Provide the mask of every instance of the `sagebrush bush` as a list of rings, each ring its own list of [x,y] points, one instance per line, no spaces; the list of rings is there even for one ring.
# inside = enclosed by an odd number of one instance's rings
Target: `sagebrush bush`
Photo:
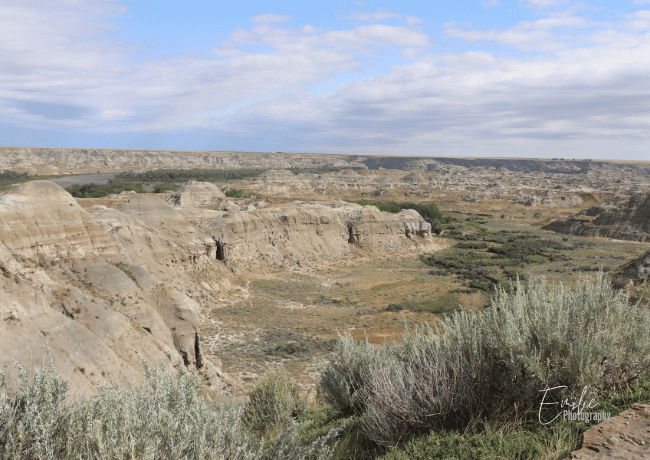
[[[518,281],[508,289],[497,288],[489,308],[482,312],[458,311],[446,319],[439,334],[426,325],[407,332],[401,341],[377,350],[366,342],[354,342],[349,336],[340,337],[335,356],[322,376],[321,387],[327,399],[341,408],[362,414],[365,435],[379,444],[393,447],[418,434],[438,428],[461,428],[473,419],[496,419],[517,410],[524,413],[539,404],[540,390],[566,385],[563,397],[578,397],[586,385],[590,395],[610,392],[650,373],[650,313],[637,304],[630,306],[627,292],[614,291],[601,271],[596,278],[583,280],[572,290],[562,285],[547,286],[544,279],[529,282],[526,287]]]
[[[331,431],[308,446],[302,446],[296,434],[298,426],[293,426],[279,437],[277,442],[264,449],[262,442],[245,429],[242,419],[244,408],[243,404],[231,401],[210,402],[198,394],[199,382],[195,373],[181,373],[175,377],[171,376],[161,364],[153,369],[145,362],[145,375],[139,388],[132,384],[129,391],[103,385],[101,394],[95,398],[71,400],[67,397],[68,383],[61,378],[53,367],[34,371],[31,384],[25,371],[17,364],[21,377],[20,389],[16,394],[0,397],[0,459],[122,459],[127,460],[161,459],[304,459],[308,458],[329,459],[332,451],[331,441],[339,434],[341,427]],[[0,395],[5,388],[4,375],[0,372]]]
[[[293,382],[290,375],[282,369],[268,371],[249,392],[249,399],[245,407],[245,421],[252,430],[262,436],[272,436],[292,425],[294,419],[303,406],[299,393],[301,387]]]
[[[347,334],[339,337],[335,346],[335,354],[328,366],[322,373],[319,385],[319,391],[327,403],[331,404],[344,414],[349,415],[360,412],[363,408],[363,401],[359,400],[357,391],[365,386],[374,372],[387,363],[397,363],[390,344],[383,348],[376,347],[368,341],[357,341]]]

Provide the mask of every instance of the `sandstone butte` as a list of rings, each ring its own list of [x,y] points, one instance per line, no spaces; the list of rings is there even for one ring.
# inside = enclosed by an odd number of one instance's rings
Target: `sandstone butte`
[[[33,181],[13,187],[0,196],[0,361],[11,385],[16,383],[17,371],[10,363],[14,358],[26,368],[49,364],[48,353],[61,374],[71,382],[71,393],[95,394],[100,383],[126,385],[142,376],[141,357],[155,363],[161,360],[172,374],[182,367],[197,367],[206,384],[218,393],[229,394],[233,382],[220,369],[220,363],[211,361],[201,353],[201,298],[224,296],[231,288],[232,274],[258,270],[276,270],[337,262],[355,250],[382,252],[406,251],[429,252],[436,250],[430,227],[417,212],[410,210],[395,214],[379,212],[376,208],[341,202],[295,202],[273,207],[262,201],[241,208],[232,204],[215,185],[193,182],[163,198],[155,195],[136,195],[113,208],[97,205],[86,210],[63,189],[50,181]]]

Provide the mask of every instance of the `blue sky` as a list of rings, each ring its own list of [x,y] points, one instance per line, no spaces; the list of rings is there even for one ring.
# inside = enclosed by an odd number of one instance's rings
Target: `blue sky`
[[[378,3],[356,2],[251,2],[55,0],[0,0],[0,146],[136,149],[273,151],[435,156],[489,156],[650,160],[650,0],[613,1],[507,0]]]

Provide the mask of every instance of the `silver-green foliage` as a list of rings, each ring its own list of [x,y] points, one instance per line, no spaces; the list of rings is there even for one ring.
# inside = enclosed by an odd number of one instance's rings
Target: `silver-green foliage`
[[[358,389],[365,387],[376,371],[390,363],[396,365],[397,361],[392,351],[391,344],[384,348],[375,347],[368,341],[356,341],[349,335],[339,336],[336,346],[334,356],[330,361],[329,366],[322,372],[319,388],[326,401],[348,415],[363,409],[362,404],[358,397]]]
[[[329,458],[331,448],[328,443],[341,431],[334,430],[310,446],[301,447],[293,427],[265,452],[262,442],[244,428],[242,421],[244,406],[230,401],[213,403],[200,396],[198,379],[195,373],[183,373],[173,378],[161,364],[152,370],[145,362],[145,375],[139,388],[134,385],[127,391],[105,385],[100,395],[89,399],[82,398],[72,401],[67,397],[68,383],[60,377],[54,368],[35,370],[30,384],[26,371],[17,364],[21,375],[20,389],[16,394],[0,397],[0,458],[13,459],[139,459],[257,459],[270,458],[303,459],[316,454],[320,460]],[[4,375],[0,372],[0,392],[5,389]]]
[[[293,416],[299,412],[302,406],[299,396],[300,386],[293,382],[290,375],[284,370],[280,369],[267,372],[254,386],[249,392],[249,401],[245,404],[244,419],[246,423],[254,432],[266,437],[270,436],[274,437],[278,433],[287,429],[293,424]]]
[[[363,414],[362,423],[367,437],[382,445],[394,446],[416,434],[442,426],[459,426],[476,417],[489,417],[515,406],[524,410],[538,404],[540,390],[566,385],[565,395],[578,396],[586,385],[591,394],[608,392],[650,373],[650,313],[638,304],[630,305],[627,293],[613,290],[608,280],[600,272],[595,279],[583,280],[572,290],[562,285],[548,286],[543,278],[523,286],[519,281],[508,290],[501,288],[496,291],[489,308],[482,312],[458,311],[445,321],[439,334],[426,325],[407,332],[402,341],[378,350],[367,343],[356,343],[349,337],[340,337],[336,356],[323,374],[321,385],[327,399],[342,409]]]

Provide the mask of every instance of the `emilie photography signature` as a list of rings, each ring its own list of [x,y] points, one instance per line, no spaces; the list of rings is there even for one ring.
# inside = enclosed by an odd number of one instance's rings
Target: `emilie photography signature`
[[[595,399],[591,399],[587,404],[585,397],[587,390],[587,386],[584,387],[581,395],[578,401],[571,401],[567,398],[552,402],[546,401],[553,401],[553,393],[551,392],[567,388],[567,386],[557,386],[552,388],[547,388],[539,391],[544,393],[539,407],[538,416],[539,422],[544,425],[554,422],[558,417],[563,416],[564,420],[571,420],[573,421],[580,420],[586,423],[595,422],[599,423],[604,420],[609,421],[611,417],[611,413],[599,412],[587,412],[587,410],[595,408],[598,404]],[[556,416],[551,420],[547,422],[542,422],[542,410],[547,406],[553,406],[559,405],[558,412]]]

